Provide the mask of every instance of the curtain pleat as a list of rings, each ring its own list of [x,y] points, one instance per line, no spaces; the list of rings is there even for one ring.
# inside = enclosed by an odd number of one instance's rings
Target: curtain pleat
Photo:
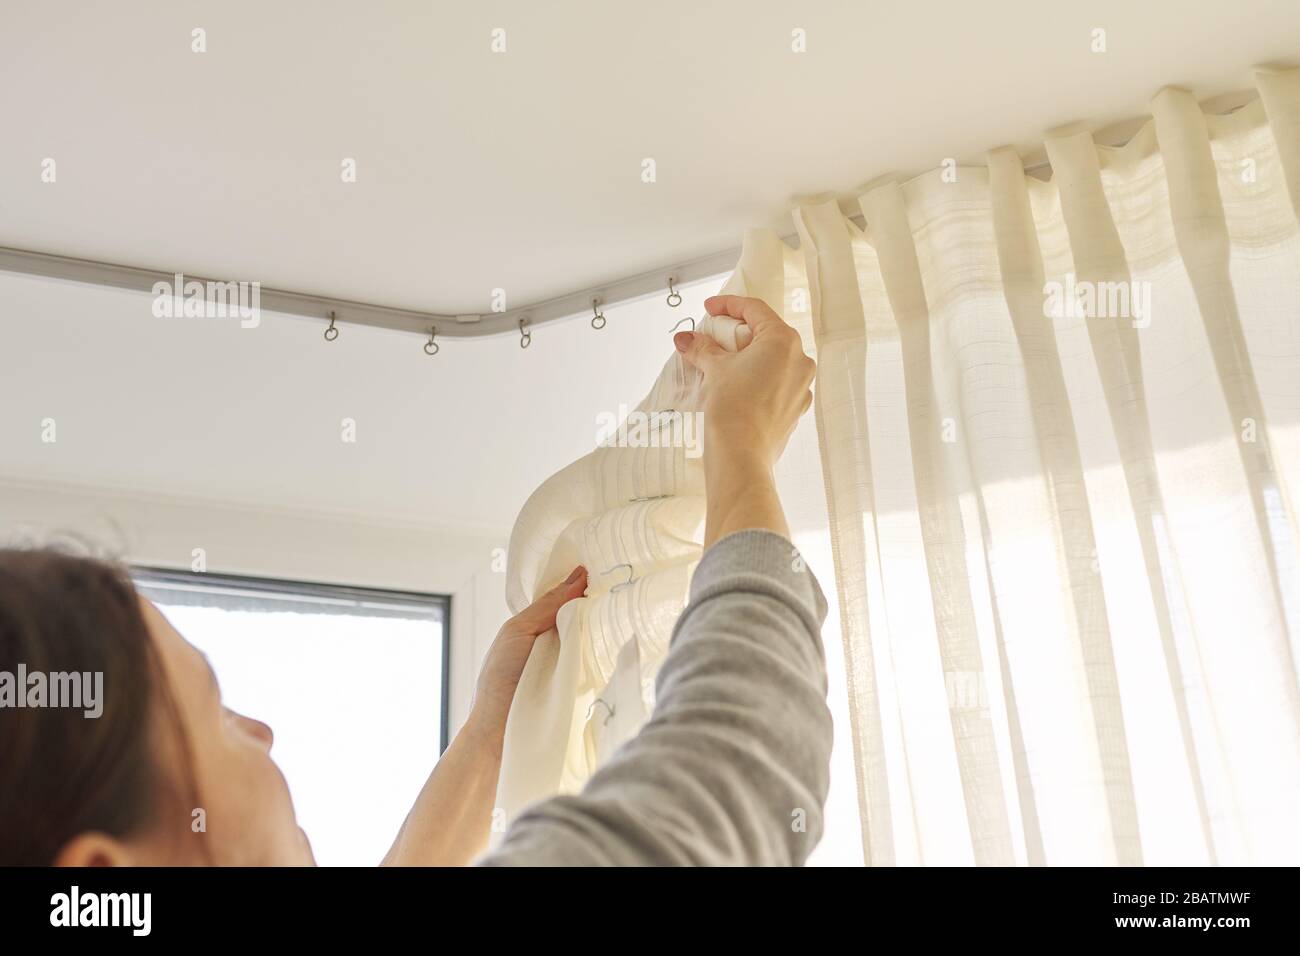
[[[1277,606],[1291,643],[1279,649],[1289,657],[1298,622],[1287,619],[1284,594],[1300,592],[1295,573],[1295,536],[1277,479],[1266,416],[1252,366],[1230,276],[1230,246],[1205,117],[1189,92],[1168,88],[1153,100],[1153,113],[1164,160],[1173,225],[1179,249],[1194,290],[1203,325],[1230,414],[1229,428],[1236,430],[1248,424],[1256,430],[1255,440],[1235,442],[1249,485],[1259,533],[1266,546],[1264,557]]]
[[[874,538],[869,525],[876,513],[870,478],[870,446],[865,426],[866,372],[865,322],[848,226],[834,203],[799,208],[795,215],[803,252],[819,362],[815,392],[815,412],[826,484],[826,499],[849,686],[865,858],[882,866],[894,863],[894,836],[881,709],[866,601],[869,540]]]
[[[1062,601],[1066,602],[1072,639],[1082,648],[1091,643],[1109,646],[1110,636],[1104,589],[1094,566],[1097,550],[1076,435],[1057,342],[1043,314],[1044,276],[1040,248],[1021,159],[1013,149],[1005,148],[990,152],[988,159],[990,202],[1001,280],[1026,380],[1025,385],[1060,550],[1064,574]],[[1045,860],[1034,808],[1034,794],[1023,752],[1023,732],[1019,729],[1004,647],[999,644],[1014,741],[1020,799],[1025,812],[1030,864],[1041,865]]]
[[[1163,500],[1155,467],[1138,332],[1128,317],[1101,316],[1088,320],[1088,331],[1115,433],[1162,634],[1166,636],[1166,650],[1172,673],[1177,674],[1177,655],[1172,637],[1173,626],[1166,595],[1171,586],[1178,589],[1177,569],[1166,536]],[[1047,141],[1047,150],[1059,191],[1062,211],[1070,241],[1075,279],[1099,288],[1114,284],[1131,287],[1131,274],[1103,187],[1097,150],[1090,136],[1082,133]],[[1129,866],[1142,862],[1126,741],[1113,662],[1107,645],[1090,641],[1085,647],[1098,741],[1105,769],[1105,781],[1118,862]],[[1182,682],[1173,675],[1175,687]]]
[[[1291,70],[1279,73],[1262,72],[1256,75],[1256,83],[1281,162],[1288,196],[1296,213],[1300,216],[1300,71]]]
[[[930,316],[902,190],[892,183],[863,195],[860,206],[870,226],[872,242],[878,253],[885,289],[899,329],[913,473],[940,658],[974,860],[977,864],[1009,864],[1012,860],[1009,823],[991,717],[968,571],[965,536],[959,500],[946,479],[944,444],[954,442],[956,422],[939,414],[931,356]]]

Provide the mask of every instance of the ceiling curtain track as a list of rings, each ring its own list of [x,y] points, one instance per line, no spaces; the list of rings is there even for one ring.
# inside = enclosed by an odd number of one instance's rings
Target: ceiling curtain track
[[[644,272],[521,307],[483,313],[453,314],[339,299],[314,293],[264,287],[252,280],[221,279],[61,255],[13,247],[0,247],[0,271],[151,293],[159,283],[170,287],[194,281],[205,287],[233,285],[258,286],[258,308],[267,311],[318,319],[325,324],[329,342],[339,340],[338,324],[368,326],[412,333],[426,338],[426,354],[438,354],[437,337],[451,338],[522,334],[544,324],[593,311],[598,320],[592,327],[604,328],[602,308],[635,302],[667,292],[671,305],[677,287],[685,287],[729,273],[738,259],[741,250],[726,250]],[[1130,137],[1134,120],[1117,123],[1096,134],[1097,142],[1122,143]],[[1215,105],[1227,109],[1240,107],[1254,92],[1239,92],[1219,97]],[[1050,160],[1036,154],[1027,158],[1023,169],[1037,176],[1049,167]],[[788,243],[797,240],[796,234],[783,237]]]

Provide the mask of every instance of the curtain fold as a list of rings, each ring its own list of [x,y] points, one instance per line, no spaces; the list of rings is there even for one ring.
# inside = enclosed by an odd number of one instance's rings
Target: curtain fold
[[[1096,643],[1108,647],[1110,638],[1105,595],[1093,565],[1097,551],[1073,419],[1056,339],[1043,315],[1044,274],[1041,254],[1021,159],[1012,149],[1002,148],[988,153],[989,195],[994,241],[1008,314],[1023,370],[1026,399],[1044,480],[1045,505],[1055,541],[1061,576],[1061,601],[1069,639],[1085,644],[1089,634]],[[1001,681],[1006,697],[1005,707],[1026,840],[1026,863],[1041,866],[1045,861],[1032,784],[1008,660],[1005,636],[999,631],[997,637]]]
[[[843,219],[834,201],[796,211],[813,324],[814,350],[819,362],[814,411],[821,455],[839,614],[842,623],[847,684],[865,854],[887,865],[894,860],[894,837],[883,722],[868,620],[869,562],[867,550],[874,538],[869,525],[877,511],[868,477],[871,469],[870,446],[866,431],[865,318],[857,280],[858,271],[850,235],[852,224]]]

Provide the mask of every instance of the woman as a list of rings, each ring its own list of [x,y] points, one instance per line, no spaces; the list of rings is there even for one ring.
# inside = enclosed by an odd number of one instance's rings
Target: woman
[[[711,314],[728,314],[751,325],[753,342],[740,353],[727,353],[706,337],[680,332],[674,342],[705,380],[706,550],[659,678],[657,705],[650,721],[578,795],[553,798],[524,812],[484,864],[800,863],[817,842],[828,781],[830,726],[819,632],[826,610],[819,586],[793,553],[771,470],[810,397],[813,363],[803,355],[798,335],[759,300],[720,295],[704,303]],[[135,591],[121,567],[46,550],[0,551],[0,672],[103,674],[103,699],[98,719],[70,707],[0,707],[0,864],[118,865],[137,864],[297,865],[313,863],[309,842],[297,823],[285,780],[271,758],[272,729],[225,707],[208,661]],[[503,627],[484,662],[469,718],[433,771],[383,863],[465,865],[486,848],[509,706],[534,639],[554,626],[557,610],[586,589],[586,570],[579,569]]]

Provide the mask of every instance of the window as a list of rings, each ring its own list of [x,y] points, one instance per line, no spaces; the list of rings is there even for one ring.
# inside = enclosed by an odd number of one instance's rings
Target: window
[[[229,708],[268,723],[276,733],[272,753],[287,779],[299,820],[321,865],[375,865],[382,859],[447,740],[449,598],[444,596],[139,568],[133,573],[140,591],[158,606],[179,632],[209,657]]]

